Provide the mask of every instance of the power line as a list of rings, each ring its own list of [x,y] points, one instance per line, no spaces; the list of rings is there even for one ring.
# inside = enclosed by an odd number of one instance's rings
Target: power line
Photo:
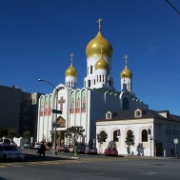
[[[180,10],[179,12],[177,8],[175,8],[175,6],[171,3],[168,1],[170,0],[166,0],[167,3],[179,14],[180,14]]]

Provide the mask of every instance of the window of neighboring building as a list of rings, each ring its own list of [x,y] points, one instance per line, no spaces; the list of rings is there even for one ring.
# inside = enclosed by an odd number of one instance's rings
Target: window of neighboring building
[[[148,134],[147,130],[143,130],[142,133],[142,142],[147,142],[148,140]]]
[[[94,80],[94,86],[95,84],[95,78]]]
[[[136,115],[137,117],[141,116],[141,112],[140,111],[136,111]]]
[[[125,97],[123,100],[123,110],[129,110],[129,100]]]
[[[107,119],[110,119],[111,117],[111,113],[107,113]]]
[[[118,129],[119,130],[115,130],[113,133],[113,141],[118,142],[119,138],[117,137],[120,136],[120,130]]]
[[[109,80],[109,86],[111,86],[111,80]]]
[[[36,104],[36,99],[32,99],[32,104]]]

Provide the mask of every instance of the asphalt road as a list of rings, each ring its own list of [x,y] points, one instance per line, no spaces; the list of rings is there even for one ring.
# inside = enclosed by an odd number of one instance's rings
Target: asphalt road
[[[121,180],[150,180],[154,179],[159,180],[161,179],[166,180],[172,179],[173,180],[180,180],[180,159],[166,158],[156,158],[136,157],[138,156],[130,157],[113,157],[99,156],[79,155],[82,156],[78,159],[70,159],[72,154],[66,154],[66,158],[63,153],[55,157],[47,153],[46,159],[38,159],[36,152],[25,151],[27,152],[25,160],[21,162],[15,161],[10,161],[4,162],[0,161],[0,180],[58,180],[66,180],[68,179],[79,180],[83,179],[88,180],[112,180],[116,179]]]

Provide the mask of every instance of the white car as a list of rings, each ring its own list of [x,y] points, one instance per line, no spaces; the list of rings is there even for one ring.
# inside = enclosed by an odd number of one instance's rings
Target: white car
[[[36,143],[34,147],[34,149],[40,149],[41,145],[41,143]]]
[[[4,144],[2,145],[1,143],[0,148],[0,158],[3,158],[4,160],[9,159],[16,159],[21,160],[19,159],[24,159],[25,155],[20,151],[18,149],[17,150],[15,146],[11,145]]]

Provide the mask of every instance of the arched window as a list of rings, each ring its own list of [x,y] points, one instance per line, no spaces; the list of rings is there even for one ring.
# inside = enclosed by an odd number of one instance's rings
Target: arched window
[[[119,138],[117,137],[120,136],[120,129],[116,130],[113,132],[113,141],[118,142]]]
[[[142,142],[147,142],[148,140],[148,134],[147,130],[143,130],[142,133]]]
[[[123,110],[129,110],[129,102],[128,98],[125,97],[123,100]]]

